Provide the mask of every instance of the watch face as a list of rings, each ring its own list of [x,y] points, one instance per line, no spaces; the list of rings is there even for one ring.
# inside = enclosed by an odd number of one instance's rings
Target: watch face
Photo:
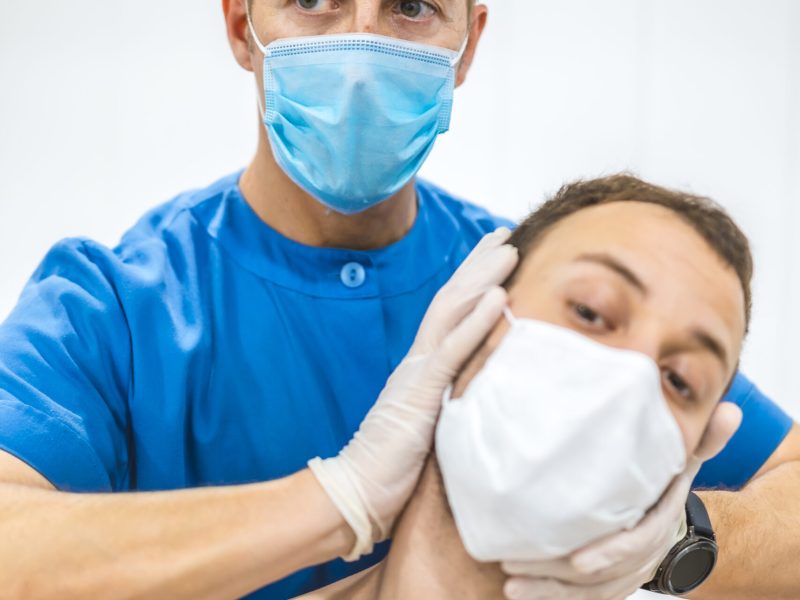
[[[709,544],[700,543],[686,549],[677,559],[671,570],[669,580],[673,593],[681,595],[693,590],[704,582],[713,569],[716,561],[716,549]]]

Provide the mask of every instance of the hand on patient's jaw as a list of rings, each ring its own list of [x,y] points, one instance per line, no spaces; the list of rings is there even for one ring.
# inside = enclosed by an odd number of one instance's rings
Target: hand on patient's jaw
[[[434,600],[495,600],[503,597],[550,600],[623,600],[651,577],[661,553],[646,547],[650,540],[658,538],[663,546],[670,546],[680,527],[679,523],[689,485],[701,463],[717,453],[738,426],[741,414],[735,406],[723,404],[716,412],[701,444],[683,474],[677,478],[661,502],[637,529],[602,540],[568,558],[534,563],[503,565],[512,578],[502,572],[499,565],[478,563],[466,553],[449,509],[435,459],[430,457],[411,501],[399,520],[388,559],[384,563],[380,586],[374,596],[376,600],[419,598]],[[650,560],[642,560],[648,553]]]
[[[542,560],[565,555],[603,536],[635,526],[685,466],[684,438],[662,395],[659,370],[649,356],[606,346],[568,329],[535,320],[519,319],[509,314],[512,327],[479,374],[470,383],[462,398],[445,402],[437,429],[437,456],[453,513],[467,551],[479,561]]]
[[[503,563],[503,569],[510,577],[505,587],[506,596],[512,600],[614,600],[626,598],[652,579],[658,566],[685,530],[685,503],[693,481],[703,463],[717,455],[724,447],[740,425],[742,414],[738,407],[729,403],[721,403],[715,411],[702,440],[683,473],[677,477],[659,502],[635,529],[612,535],[596,542],[566,558],[549,561],[522,563]]]

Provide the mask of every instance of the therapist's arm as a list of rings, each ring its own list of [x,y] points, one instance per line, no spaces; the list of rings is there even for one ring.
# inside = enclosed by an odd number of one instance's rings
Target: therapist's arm
[[[325,562],[347,552],[354,543],[352,531],[309,470],[270,483],[168,492],[117,494],[73,494],[56,491],[38,472],[9,454],[0,451],[0,581],[4,596],[16,598],[132,598],[151,597],[174,598],[237,598],[305,567]]]
[[[761,598],[772,600],[792,600],[800,597],[800,570],[797,566],[800,555],[800,428],[796,425],[755,479],[739,492],[712,491],[700,493],[710,515],[720,547],[719,562],[710,580],[689,597],[695,600],[753,600]]]
[[[39,472],[7,453],[0,452],[0,582],[4,593],[14,597],[52,598],[137,597],[178,598],[237,598],[303,568],[344,555],[354,558],[370,552],[374,543],[386,538],[414,489],[430,449],[442,395],[464,363],[502,315],[508,297],[497,284],[506,279],[517,263],[517,250],[504,245],[511,232],[500,230],[484,238],[433,300],[407,357],[400,363],[351,442],[334,458],[310,461],[310,469],[273,482],[243,486],[165,492],[94,495],[57,492]]]

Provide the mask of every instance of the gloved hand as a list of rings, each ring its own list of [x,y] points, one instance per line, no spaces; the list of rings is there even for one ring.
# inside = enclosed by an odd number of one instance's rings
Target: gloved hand
[[[686,530],[685,504],[693,481],[703,463],[719,453],[739,427],[742,417],[741,409],[731,403],[723,402],[716,409],[698,448],[688,462],[685,471],[676,477],[659,502],[634,529],[610,535],[562,559],[526,563],[512,562],[503,563],[502,568],[510,577],[505,586],[505,595],[511,600],[624,600],[653,578],[660,564],[675,544],[684,537]]]
[[[325,460],[317,458],[309,462],[309,467],[355,533],[356,541],[351,553],[344,558],[351,561],[371,552],[373,544],[389,537],[395,520],[413,492],[432,443],[443,394],[465,362],[499,319],[507,301],[506,292],[498,286],[510,275],[519,260],[517,250],[505,244],[511,232],[503,228],[485,237],[436,296],[426,314],[411,350],[392,375],[383,391],[352,440],[336,457]]]

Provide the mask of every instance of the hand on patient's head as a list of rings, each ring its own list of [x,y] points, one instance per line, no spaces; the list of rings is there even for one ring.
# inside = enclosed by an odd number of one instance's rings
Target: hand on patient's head
[[[505,395],[497,421],[507,427],[468,464],[476,479],[480,459],[490,466],[470,494],[447,489],[458,522],[457,503],[475,499],[475,490],[499,490],[485,512],[503,510],[503,500],[521,495],[518,489],[505,488],[511,480],[520,486],[520,477],[507,478],[509,464],[497,450],[525,449],[512,463],[517,471],[526,465],[531,476],[544,466],[540,460],[557,454],[563,482],[580,475],[571,488],[547,489],[544,477],[528,477],[529,491],[552,496],[549,509],[561,502],[567,513],[587,509],[602,519],[605,511],[625,512],[606,489],[605,506],[591,507],[604,497],[586,473],[615,478],[636,512],[646,510],[657,498],[686,454],[710,458],[738,424],[738,409],[728,405],[714,412],[736,369],[749,316],[752,263],[746,238],[726,215],[710,201],[664,190],[625,176],[567,186],[523,224],[512,237],[524,259],[509,285],[510,307],[517,318],[547,323],[554,330],[580,337],[587,345],[577,344],[573,352],[584,356],[555,358],[555,346],[548,356],[546,343],[533,344],[529,353],[521,346],[502,353],[510,325],[501,322],[456,384],[456,398],[466,389],[467,400],[489,381],[513,380],[522,388],[527,370],[539,380],[510,394],[513,384],[476,394],[486,397]],[[630,384],[620,370],[609,368],[607,380],[586,386],[589,347],[630,350],[648,366],[653,390],[646,402],[618,399],[618,421],[613,410],[594,414],[589,408],[611,383]],[[645,487],[620,465],[626,455],[644,472]],[[480,423],[467,432],[476,448],[487,431]],[[495,349],[487,365],[497,373],[487,378],[477,375]],[[511,511],[506,508],[507,530],[512,532]],[[445,460],[441,466],[447,485],[449,470]],[[580,425],[586,434],[569,437]],[[559,526],[550,516],[543,526]],[[538,416],[550,422],[528,422]],[[440,460],[446,451],[439,440]],[[568,445],[558,451],[556,440]],[[569,368],[576,373],[570,382]],[[710,420],[710,430],[701,443]],[[545,393],[541,385],[552,385]]]

